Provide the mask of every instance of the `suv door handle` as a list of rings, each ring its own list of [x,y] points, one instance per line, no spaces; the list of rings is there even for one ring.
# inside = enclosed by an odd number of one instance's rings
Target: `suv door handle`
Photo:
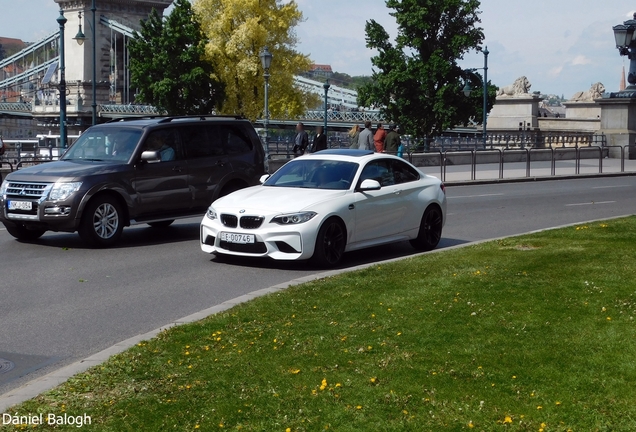
[[[218,160],[216,163],[216,165],[220,167],[224,167],[227,163],[226,161]]]
[[[172,171],[179,173],[181,173],[183,170],[183,168],[179,166],[176,166],[172,168]]]

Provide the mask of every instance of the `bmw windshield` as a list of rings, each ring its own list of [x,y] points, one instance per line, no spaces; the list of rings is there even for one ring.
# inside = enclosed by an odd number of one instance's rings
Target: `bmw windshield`
[[[88,130],[82,134],[63,156],[61,160],[111,161],[120,163],[129,161],[134,152],[142,134],[142,130],[138,129],[106,128],[95,127]]]
[[[285,165],[271,176],[268,179],[263,186],[321,189],[340,190],[347,190],[350,188],[359,166],[357,163],[351,162],[328,160],[302,160],[298,159]]]

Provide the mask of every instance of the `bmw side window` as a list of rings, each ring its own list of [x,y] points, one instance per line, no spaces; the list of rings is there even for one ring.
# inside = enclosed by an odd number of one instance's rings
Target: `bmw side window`
[[[374,161],[366,165],[362,172],[360,179],[360,183],[365,180],[370,179],[378,181],[382,187],[391,185],[395,184],[394,178],[391,170],[389,165],[387,161],[381,160],[383,161]]]
[[[223,135],[226,153],[233,154],[246,153],[252,151],[252,145],[251,141],[247,135],[240,129],[235,127],[225,126]]]
[[[404,162],[395,160],[397,161],[392,161],[393,174],[396,184],[406,183],[418,180],[420,176],[418,172]]]

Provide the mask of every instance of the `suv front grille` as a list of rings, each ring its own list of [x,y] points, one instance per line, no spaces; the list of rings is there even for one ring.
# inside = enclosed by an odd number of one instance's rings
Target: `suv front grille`
[[[229,228],[236,228],[238,225],[238,218],[234,215],[225,214],[221,214],[220,218],[223,225]]]
[[[48,183],[39,183],[23,182],[9,181],[9,183],[6,192],[7,196],[12,197],[34,199],[40,199],[45,195],[47,191]]]
[[[248,229],[258,229],[262,224],[264,219],[263,217],[249,216],[243,216],[240,220],[240,224],[241,228]]]

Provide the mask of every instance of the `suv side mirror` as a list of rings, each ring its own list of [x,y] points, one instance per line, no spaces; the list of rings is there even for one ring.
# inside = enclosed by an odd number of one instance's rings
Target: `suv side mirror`
[[[372,179],[365,179],[361,184],[358,190],[363,192],[366,191],[370,191],[379,190],[382,188],[381,187],[380,183],[376,180]]]
[[[141,160],[148,163],[156,163],[161,162],[161,156],[159,152],[157,151],[143,151],[141,155]]]
[[[267,181],[270,176],[269,174],[264,174],[266,175],[261,176],[259,180],[259,182],[262,184],[266,182],[264,181]]]

